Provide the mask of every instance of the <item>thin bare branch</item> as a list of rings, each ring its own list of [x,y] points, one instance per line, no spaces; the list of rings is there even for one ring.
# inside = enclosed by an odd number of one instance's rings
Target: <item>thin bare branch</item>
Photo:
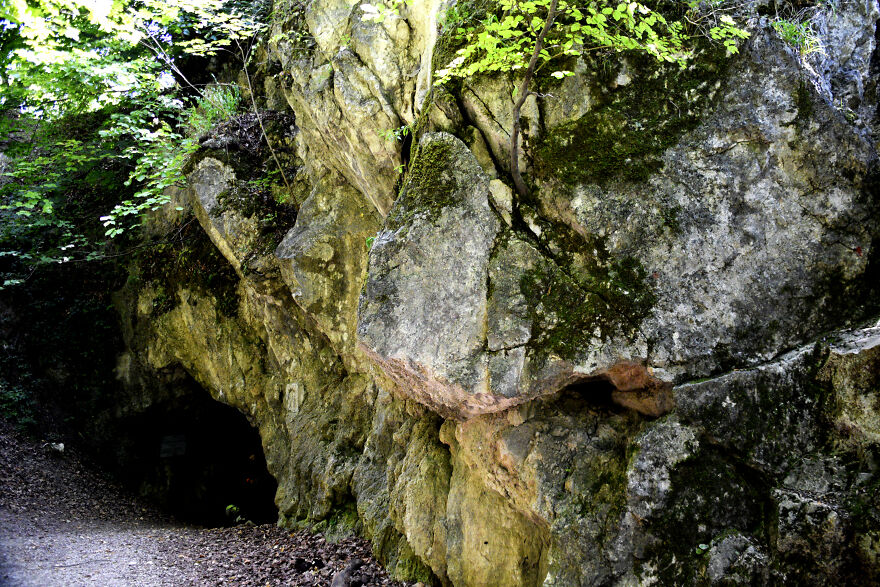
[[[521,127],[521,109],[530,94],[529,87],[536,68],[539,56],[543,48],[544,39],[550,29],[557,14],[558,0],[552,0],[544,26],[536,41],[535,48],[530,59],[523,81],[520,87],[518,99],[514,106],[513,113],[513,127],[510,142],[510,151],[511,155],[510,164],[512,177],[517,193],[522,197],[528,197],[529,191],[523,180],[519,167],[519,138]]]

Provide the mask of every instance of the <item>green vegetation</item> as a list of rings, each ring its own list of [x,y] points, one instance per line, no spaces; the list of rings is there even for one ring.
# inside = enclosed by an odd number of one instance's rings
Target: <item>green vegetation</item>
[[[684,69],[694,55],[694,42],[682,21],[668,20],[662,13],[638,2],[594,2],[582,7],[562,0],[533,0],[526,2],[499,0],[493,9],[486,9],[485,18],[469,21],[469,11],[464,8],[447,15],[447,22],[457,26],[447,28],[460,46],[451,61],[436,71],[436,84],[444,84],[455,78],[467,78],[484,73],[514,71],[523,71],[522,85],[514,91],[513,126],[510,139],[510,168],[514,186],[521,197],[528,196],[528,189],[519,171],[519,142],[521,110],[527,98],[537,93],[532,89],[532,78],[552,62],[550,77],[560,79],[574,74],[563,66],[574,56],[627,52],[636,56],[645,55],[662,63],[673,63]],[[697,38],[706,37],[723,45],[729,55],[737,52],[737,43],[749,34],[738,26],[730,15],[703,8],[703,2],[688,5],[687,16]]]
[[[180,181],[185,160],[197,147],[199,135],[215,122],[236,112],[239,100],[238,91],[228,86],[209,86],[196,65],[223,51],[228,58],[246,56],[251,37],[263,27],[259,22],[259,5],[248,13],[229,11],[221,0],[122,1],[44,0],[28,3],[20,0],[0,6],[0,58],[5,66],[0,85],[0,143],[7,158],[0,169],[0,249],[2,285],[21,283],[38,265],[94,260],[108,253],[106,239],[119,236],[145,213],[170,201],[165,189]]]
[[[390,142],[395,141],[402,141],[410,132],[410,127],[407,125],[406,125],[393,129],[389,129],[380,133],[380,136],[385,140]]]
[[[169,202],[169,198],[165,192],[166,188],[181,184],[184,176],[183,170],[192,154],[198,149],[200,136],[219,122],[233,116],[238,110],[240,95],[237,87],[213,85],[206,88],[192,100],[192,105],[179,113],[175,112],[176,104],[172,101],[162,120],[158,122],[154,131],[142,132],[157,120],[156,114],[162,103],[146,105],[125,114],[114,114],[112,128],[101,132],[103,138],[112,140],[128,136],[135,137],[135,146],[130,147],[134,168],[124,185],[129,186],[136,181],[141,187],[132,197],[115,205],[111,211],[100,219],[107,229],[106,236],[115,237],[125,230],[124,218],[128,216],[136,217],[142,212],[155,209]],[[170,122],[178,122],[176,130]]]
[[[37,409],[35,400],[32,394],[27,388],[27,384],[14,383],[0,380],[0,419],[5,420],[20,429],[27,430],[33,428],[37,423],[36,415]]]
[[[813,31],[810,21],[804,21],[790,20],[778,18],[771,23],[773,28],[784,41],[796,49],[802,55],[808,55],[814,53],[823,53],[824,51],[819,36]]]
[[[639,3],[594,3],[583,7],[560,0],[540,0],[520,3],[509,0],[500,0],[495,11],[482,20],[469,25],[456,26],[452,35],[464,44],[450,62],[436,72],[437,83],[445,83],[453,78],[465,78],[485,72],[512,71],[532,69],[538,71],[552,62],[563,63],[565,57],[605,50],[617,51],[630,50],[647,53],[659,60],[684,64],[688,55],[681,22],[669,22],[660,14]],[[573,74],[567,69],[557,69],[550,74],[559,79]],[[539,32],[549,23],[541,48],[536,45]],[[450,15],[454,22],[465,17],[457,12]],[[536,63],[531,66],[530,61],[536,53]]]

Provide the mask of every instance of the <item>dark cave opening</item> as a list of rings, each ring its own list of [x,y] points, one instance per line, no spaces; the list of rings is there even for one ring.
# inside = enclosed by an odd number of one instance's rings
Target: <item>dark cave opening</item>
[[[617,388],[608,380],[601,377],[583,378],[570,384],[560,390],[559,399],[564,402],[569,401],[587,405],[594,409],[602,409],[613,412],[621,411],[621,407],[613,401],[613,394]]]
[[[212,399],[208,393],[199,389],[152,407],[137,416],[123,420],[120,427],[117,459],[122,473],[123,481],[181,521],[210,527],[227,526],[245,520],[257,523],[274,523],[279,515],[274,500],[277,483],[268,472],[259,434],[239,411]]]

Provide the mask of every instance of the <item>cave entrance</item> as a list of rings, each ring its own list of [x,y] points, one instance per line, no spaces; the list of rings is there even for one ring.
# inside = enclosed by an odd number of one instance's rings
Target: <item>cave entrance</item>
[[[256,523],[274,523],[279,515],[274,500],[277,484],[268,471],[259,434],[238,410],[213,400],[208,393],[193,383],[191,392],[150,408],[140,415],[122,422],[117,457],[125,478],[143,495],[156,503],[182,521],[211,527],[231,525],[244,519]]]
[[[588,405],[595,409],[601,409],[613,412],[620,411],[620,406],[614,402],[613,397],[616,387],[605,377],[586,377],[575,381],[560,390],[559,397],[561,401]]]

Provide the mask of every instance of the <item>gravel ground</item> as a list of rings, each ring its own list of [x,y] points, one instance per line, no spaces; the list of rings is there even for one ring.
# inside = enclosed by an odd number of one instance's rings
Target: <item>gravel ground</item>
[[[270,525],[206,529],[185,526],[129,495],[103,477],[74,451],[67,448],[63,451],[24,439],[0,420],[0,586],[44,587],[84,585],[141,586],[238,585],[326,585],[354,587],[373,585],[406,586],[391,579],[370,555],[369,545],[355,537],[328,544],[321,535],[286,530]]]

